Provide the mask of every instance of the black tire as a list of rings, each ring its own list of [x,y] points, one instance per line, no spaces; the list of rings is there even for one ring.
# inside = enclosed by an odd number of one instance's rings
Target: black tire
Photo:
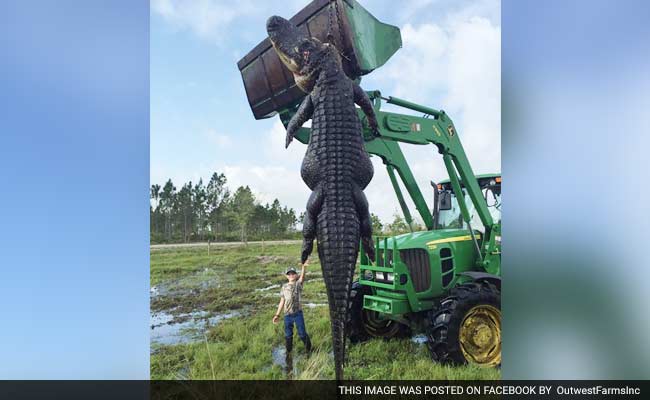
[[[468,283],[452,288],[448,296],[440,301],[437,308],[429,312],[427,332],[430,355],[435,362],[446,364],[465,364],[469,363],[481,366],[499,366],[501,361],[501,355],[500,290],[492,283],[485,281]],[[477,345],[473,340],[478,337],[479,333],[474,333],[471,341],[466,340],[460,341],[461,328],[467,316],[473,316],[462,329],[464,336],[467,332],[478,332],[477,325],[481,330],[482,335]],[[485,357],[477,357],[481,353],[485,351]],[[473,321],[480,321],[475,325],[471,325]]]
[[[382,319],[377,318],[376,312],[363,309],[363,296],[372,294],[369,287],[360,285],[358,281],[354,281],[352,285],[348,317],[349,318],[348,325],[348,337],[351,343],[359,343],[367,340],[371,338],[381,338],[388,339],[407,336],[409,332],[409,328],[405,325],[392,320]]]

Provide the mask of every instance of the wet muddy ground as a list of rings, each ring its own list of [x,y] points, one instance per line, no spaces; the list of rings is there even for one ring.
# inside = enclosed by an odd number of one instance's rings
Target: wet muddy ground
[[[151,316],[151,379],[332,379],[334,374],[327,298],[318,260],[315,253],[308,269],[303,296],[303,308],[307,330],[314,346],[312,354],[306,355],[302,344],[295,335],[293,356],[288,360],[285,352],[283,323],[273,324],[271,320],[279,300],[280,285],[287,281],[283,273],[288,265],[297,266],[301,243],[292,244],[233,246],[212,249],[210,255],[201,247],[158,249],[151,252],[151,285],[150,294]],[[346,374],[351,379],[497,379],[499,374],[463,368],[457,369],[432,364],[426,348],[426,336],[420,335],[397,341],[372,340],[349,348]]]
[[[166,312],[163,311],[151,314],[151,346],[153,352],[157,345],[172,345],[193,342],[203,340],[208,329],[223,320],[241,315],[240,311],[210,315],[203,311],[199,311],[192,313],[175,316]]]
[[[297,264],[297,259],[289,255],[293,250],[284,245],[275,247],[266,245],[263,249],[242,246],[220,251],[212,250],[210,255],[200,249],[191,248],[158,249],[152,252],[152,282],[150,290],[151,312],[150,322],[152,363],[175,354],[180,350],[188,350],[203,346],[207,350],[225,342],[220,336],[219,324],[232,320],[245,325],[247,321],[260,319],[262,313],[267,313],[277,306],[281,286],[286,280],[283,273],[287,266]],[[303,361],[303,357],[297,355],[291,360],[291,367],[287,368],[287,360],[283,343],[273,346],[265,346],[268,353],[268,363],[262,370],[274,377],[299,375],[298,365]],[[174,360],[173,368],[166,368],[167,376],[189,378],[197,374],[192,369],[192,363],[183,357]],[[306,290],[303,306],[305,310],[326,309],[326,295],[320,290],[312,291]],[[316,261],[316,268],[307,271],[306,287],[323,284],[319,266]],[[269,315],[265,325],[278,333],[278,342],[282,337],[282,324],[271,325]],[[240,336],[254,334],[246,329]]]
[[[261,303],[268,305],[273,303],[269,298],[278,299],[282,282],[274,283],[266,279],[258,279],[258,287],[252,288],[252,292],[239,301],[231,301],[233,294],[246,295],[246,289],[238,290],[236,276],[229,276],[219,269],[220,268],[207,268],[151,286],[150,293],[152,314],[150,322],[152,352],[162,345],[174,345],[203,341],[208,331],[222,321],[227,319],[249,315]],[[313,301],[302,303],[305,308],[327,307],[325,294],[315,294]],[[254,286],[250,279],[244,278],[240,285]],[[268,264],[270,259],[278,258],[263,257],[261,262]],[[220,303],[231,304],[232,308],[218,306]],[[219,290],[223,286],[223,296],[219,296]],[[313,283],[323,278],[312,278]],[[318,274],[310,273],[312,277]]]

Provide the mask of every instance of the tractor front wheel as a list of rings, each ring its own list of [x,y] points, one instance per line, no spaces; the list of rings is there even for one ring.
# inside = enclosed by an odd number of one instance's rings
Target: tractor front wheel
[[[349,324],[348,337],[352,343],[357,343],[365,341],[371,338],[383,338],[388,339],[407,335],[408,327],[393,320],[381,318],[378,312],[368,310],[363,308],[363,298],[365,294],[370,295],[371,291],[369,287],[360,285],[358,281],[354,281],[352,286],[349,313]]]
[[[490,282],[471,282],[452,288],[449,296],[440,301],[439,306],[428,314],[428,345],[432,359],[440,363],[469,364],[488,367],[501,365],[501,327],[500,290]]]

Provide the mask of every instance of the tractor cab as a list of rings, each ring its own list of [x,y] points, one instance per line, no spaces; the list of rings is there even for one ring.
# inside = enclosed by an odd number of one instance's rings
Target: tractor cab
[[[436,184],[432,182],[434,189],[434,201],[436,205],[434,209],[434,229],[468,229],[468,225],[463,219],[458,200],[451,186],[450,180],[446,179]],[[478,184],[482,192],[487,204],[488,210],[493,220],[497,223],[501,221],[501,174],[485,174],[483,175],[477,175]],[[478,213],[472,203],[468,203],[468,210],[471,216],[470,221],[474,228],[484,233],[484,227],[481,222]],[[465,197],[468,196],[467,190],[462,184],[461,187]]]

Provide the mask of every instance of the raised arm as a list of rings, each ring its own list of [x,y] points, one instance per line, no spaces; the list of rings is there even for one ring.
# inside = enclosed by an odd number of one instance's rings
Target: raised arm
[[[378,124],[372,103],[366,93],[358,84],[354,83],[353,82],[354,102],[360,106],[367,118],[370,127],[375,135],[379,137]]]
[[[298,280],[298,281],[301,285],[304,281],[305,276],[306,272],[306,267],[308,264],[308,260],[305,260],[305,261],[302,265],[301,273]]]

